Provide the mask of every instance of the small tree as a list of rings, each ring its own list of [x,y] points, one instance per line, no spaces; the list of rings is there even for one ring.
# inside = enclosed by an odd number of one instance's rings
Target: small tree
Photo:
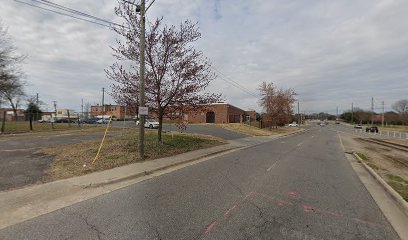
[[[40,120],[42,115],[42,111],[39,108],[35,103],[29,103],[27,108],[26,111],[26,120],[30,120],[30,119],[35,121]]]
[[[30,120],[30,119],[35,121],[40,120],[42,115],[42,111],[40,109],[40,105],[44,104],[43,103],[42,101],[37,101],[37,97],[36,96],[32,96],[28,98],[27,99],[27,103],[26,116],[26,120]]]
[[[259,89],[261,96],[261,98],[259,102],[261,107],[263,107],[265,113],[264,117],[271,121],[275,127],[281,126],[287,123],[292,120],[293,109],[292,107],[295,101],[295,97],[296,93],[293,89],[277,89],[272,83],[268,83],[264,82],[260,85]]]
[[[150,111],[156,113],[159,120],[158,141],[162,143],[162,123],[165,116],[172,118],[183,115],[168,114],[172,112],[182,112],[189,108],[196,108],[201,105],[220,101],[221,95],[203,92],[216,76],[210,69],[211,65],[202,52],[195,49],[194,44],[201,36],[197,25],[189,21],[185,21],[177,27],[163,24],[163,19],[156,19],[153,23],[147,22],[146,38],[145,99]],[[119,6],[115,9],[115,13],[124,20],[124,26],[115,30],[124,40],[117,40],[118,46],[112,48],[118,61],[132,61],[136,67],[127,71],[120,63],[114,63],[106,72],[108,77],[115,82],[113,86],[114,97],[120,101],[124,98],[128,104],[133,105],[132,102],[138,105],[139,85],[140,76],[138,71],[140,50],[139,45],[139,17],[134,6],[125,2],[119,2]]]
[[[17,110],[21,101],[24,96],[24,82],[21,81],[22,75],[21,71],[19,69],[18,65],[24,58],[23,56],[16,54],[15,47],[12,45],[10,40],[7,36],[7,32],[0,23],[0,99],[8,102],[13,110],[15,118],[17,118]]]

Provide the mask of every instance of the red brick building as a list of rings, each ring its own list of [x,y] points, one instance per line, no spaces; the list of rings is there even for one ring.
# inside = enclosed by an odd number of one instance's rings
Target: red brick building
[[[25,119],[25,110],[23,109],[17,109],[17,118],[15,115],[13,109],[9,108],[0,108],[0,118],[1,122],[3,119],[4,113],[6,113],[5,117],[5,121],[7,122],[16,121],[24,121]]]
[[[214,104],[203,106],[203,108],[198,110],[189,112],[188,114],[184,114],[184,120],[190,123],[239,123],[253,121],[256,119],[256,112],[253,110],[246,111],[232,105],[225,103],[218,103]]]
[[[96,105],[98,106],[91,106],[91,111],[90,113],[91,117],[101,116],[102,115],[108,115],[113,117],[111,118],[122,119],[129,118],[133,118],[136,114],[134,108],[117,105],[106,105],[102,106]]]

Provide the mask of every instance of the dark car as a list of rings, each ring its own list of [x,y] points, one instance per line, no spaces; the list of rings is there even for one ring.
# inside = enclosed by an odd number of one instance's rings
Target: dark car
[[[54,123],[69,123],[68,119],[58,119],[54,121],[56,122]]]
[[[81,123],[88,124],[96,124],[98,120],[97,118],[92,118],[88,119],[83,119],[82,118]]]
[[[377,126],[368,126],[370,127],[366,127],[365,131],[367,132],[378,133],[379,131]]]

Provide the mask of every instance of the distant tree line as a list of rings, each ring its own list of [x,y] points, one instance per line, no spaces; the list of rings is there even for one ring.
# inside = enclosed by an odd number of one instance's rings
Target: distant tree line
[[[366,124],[370,124],[372,120],[374,124],[382,124],[381,114],[383,113],[379,114],[374,112],[364,110],[356,107],[353,111],[349,110],[341,114],[340,118],[347,122],[352,123]],[[384,123],[388,125],[388,124],[393,125],[408,125],[408,99],[404,99],[398,101],[392,105],[393,111],[389,111],[384,113]]]

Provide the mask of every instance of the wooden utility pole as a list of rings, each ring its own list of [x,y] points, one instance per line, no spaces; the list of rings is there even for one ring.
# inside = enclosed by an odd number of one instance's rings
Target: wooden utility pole
[[[384,127],[385,113],[385,108],[384,101],[382,101],[382,127]]]
[[[144,158],[144,152],[145,131],[144,133],[145,115],[140,115],[140,108],[144,108],[145,106],[145,0],[141,0],[140,11],[140,17],[141,15],[140,24],[140,79],[140,89],[139,122],[139,154],[141,158]]]
[[[374,100],[372,96],[371,105],[371,125],[373,125],[374,121]]]
[[[351,123],[354,123],[354,110],[353,103],[352,101],[351,108]]]

